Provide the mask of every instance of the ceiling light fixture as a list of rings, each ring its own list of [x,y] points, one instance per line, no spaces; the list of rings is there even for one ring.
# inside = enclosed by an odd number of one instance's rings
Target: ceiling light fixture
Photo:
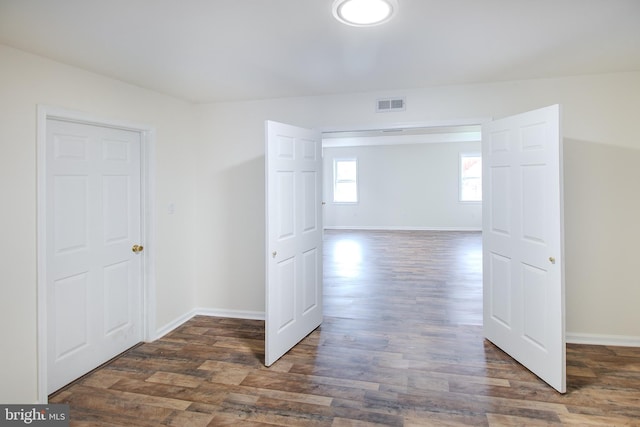
[[[348,25],[360,27],[379,25],[389,21],[398,10],[398,0],[335,0],[332,9],[334,17],[341,22]]]

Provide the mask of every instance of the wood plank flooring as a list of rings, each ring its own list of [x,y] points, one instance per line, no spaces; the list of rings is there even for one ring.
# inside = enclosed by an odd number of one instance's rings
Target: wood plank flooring
[[[378,426],[640,426],[640,348],[575,345],[567,345],[568,394],[559,394],[482,338],[481,267],[481,235],[473,232],[424,232],[326,231],[325,236],[325,319],[322,325],[270,368],[264,367],[264,322],[197,316],[163,338],[139,346],[50,397],[50,403],[70,403],[72,426],[285,426],[322,426],[345,427]]]

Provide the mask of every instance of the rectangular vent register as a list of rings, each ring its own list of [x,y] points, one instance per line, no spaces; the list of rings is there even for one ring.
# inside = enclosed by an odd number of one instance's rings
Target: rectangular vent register
[[[389,98],[379,99],[376,102],[376,112],[404,111],[406,108],[406,103],[405,98],[401,97],[397,97],[393,98]]]

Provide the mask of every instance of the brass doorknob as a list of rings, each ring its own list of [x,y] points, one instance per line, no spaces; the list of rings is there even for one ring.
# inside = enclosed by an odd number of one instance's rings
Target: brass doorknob
[[[134,253],[138,253],[142,251],[143,251],[144,247],[141,245],[139,245],[135,244],[134,246],[133,244],[132,250]]]
[[[556,259],[553,257],[549,257],[549,261],[553,264],[557,263],[556,262]]]

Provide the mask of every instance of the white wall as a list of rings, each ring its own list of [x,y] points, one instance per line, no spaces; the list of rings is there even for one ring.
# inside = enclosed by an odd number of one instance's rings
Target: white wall
[[[482,205],[478,202],[472,203],[459,201],[460,153],[481,153],[480,142],[450,142],[417,144],[407,143],[396,145],[374,145],[350,147],[323,148],[323,184],[325,205],[323,210],[324,228],[410,229],[480,230],[482,226]],[[356,204],[333,203],[333,161],[342,158],[357,158],[359,199]]]
[[[2,205],[0,212],[0,290],[0,343],[0,403],[22,403],[35,402],[37,398],[36,267],[36,105],[44,104],[85,112],[98,117],[139,123],[155,127],[157,132],[156,158],[157,244],[157,323],[158,329],[195,307],[195,250],[193,246],[195,227],[195,196],[194,145],[196,116],[190,104],[0,45],[0,198]],[[176,204],[176,215],[168,216],[166,208],[171,201]]]
[[[640,174],[640,145],[637,123],[640,116],[640,72],[472,85],[453,86],[414,90],[203,105],[200,111],[204,125],[198,153],[198,302],[205,307],[261,312],[264,308],[264,120],[269,119],[318,129],[357,128],[361,125],[388,125],[414,122],[442,124],[469,119],[506,116],[557,103],[563,106],[565,174],[565,201],[567,330],[570,335],[583,334],[640,341],[640,283],[635,266],[640,253],[637,243],[640,239],[640,195],[637,190]],[[396,95],[407,97],[406,112],[377,114],[373,111],[376,98]]]

